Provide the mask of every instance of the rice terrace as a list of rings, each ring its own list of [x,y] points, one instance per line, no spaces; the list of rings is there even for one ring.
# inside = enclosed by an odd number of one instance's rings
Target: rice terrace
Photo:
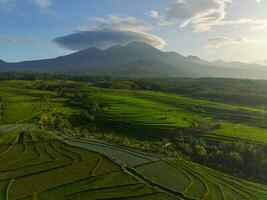
[[[31,81],[7,80],[1,82],[1,93],[5,98],[2,102],[7,101],[1,121],[0,131],[1,151],[0,157],[1,178],[0,176],[1,199],[223,199],[267,199],[267,187],[263,185],[241,180],[186,160],[180,156],[174,156],[175,151],[163,146],[169,145],[161,142],[163,138],[170,138],[168,143],[172,143],[172,136],[178,127],[182,130],[193,130],[197,123],[206,124],[208,130],[200,135],[209,143],[213,144],[225,138],[231,140],[242,140],[257,143],[265,142],[265,127],[257,126],[257,122],[261,122],[264,111],[255,107],[233,105],[201,99],[197,99],[180,95],[152,91],[121,89],[108,89],[99,87],[92,83],[84,83],[72,81]],[[156,146],[164,150],[157,153],[152,148],[149,153],[149,147],[143,151],[138,145],[139,138],[143,141],[147,140],[147,145]],[[211,111],[218,109],[228,114],[234,119],[217,119],[216,113]],[[242,124],[236,124],[240,117],[254,112],[253,119],[247,118],[247,122]],[[123,143],[125,133],[136,139],[128,141],[129,146],[133,145],[132,150]],[[241,128],[242,132],[234,131],[232,137],[228,137],[229,129],[235,130],[237,126]],[[210,131],[209,126],[214,126],[216,122],[217,129]],[[122,140],[121,144],[114,144],[116,140]],[[56,118],[50,122],[49,115]],[[111,132],[117,136],[110,138]],[[102,135],[102,140],[94,134]],[[78,127],[88,131],[79,131]],[[98,102],[97,107],[91,102]],[[79,87],[79,95],[75,90]]]

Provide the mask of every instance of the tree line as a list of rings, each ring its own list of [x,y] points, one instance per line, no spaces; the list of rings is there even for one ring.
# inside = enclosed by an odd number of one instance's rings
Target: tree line
[[[158,78],[136,77],[126,77],[87,75],[56,73],[11,72],[0,72],[0,80],[41,80],[45,81],[50,80],[68,80],[83,83],[90,83],[98,87],[118,89],[138,89],[149,90],[180,94],[222,102],[255,106],[262,106],[267,107],[267,80],[252,80],[244,79],[222,78]]]

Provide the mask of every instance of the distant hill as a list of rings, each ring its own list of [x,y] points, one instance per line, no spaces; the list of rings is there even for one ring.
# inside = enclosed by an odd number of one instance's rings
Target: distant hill
[[[163,52],[147,44],[139,42],[133,42],[125,46],[114,46],[105,50],[101,50],[96,48],[90,48],[64,56],[51,59],[31,61],[27,61],[15,63],[7,63],[1,60],[0,61],[0,71],[25,71],[48,72],[58,72],[86,74],[97,74],[108,75],[129,76],[170,77],[220,77],[239,78],[262,79],[267,79],[267,66],[263,66],[254,64],[248,64],[237,62],[227,62],[219,61],[211,62],[203,60],[195,56],[190,56],[186,57],[174,52]]]

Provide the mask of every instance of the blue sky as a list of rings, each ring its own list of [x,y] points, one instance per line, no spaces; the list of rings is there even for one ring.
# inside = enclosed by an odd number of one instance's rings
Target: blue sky
[[[218,60],[251,62],[263,64],[267,62],[267,0],[155,0],[0,0],[0,59],[8,61],[17,61],[48,58],[55,57],[93,46],[103,49],[116,44],[124,44],[136,40],[146,42],[165,51],[175,51],[184,55],[195,55],[207,60]]]

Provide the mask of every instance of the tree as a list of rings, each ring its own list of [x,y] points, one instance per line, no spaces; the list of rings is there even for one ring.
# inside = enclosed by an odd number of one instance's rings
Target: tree
[[[78,90],[75,90],[74,95],[74,99],[78,100],[82,99],[82,95],[80,91],[81,90],[76,89]]]
[[[57,93],[58,97],[66,97],[67,95],[67,91],[65,87],[60,87],[57,89]]]
[[[99,111],[100,109],[99,104],[96,102],[91,102],[90,104],[89,102],[88,108],[90,113],[94,114],[95,113]]]
[[[201,162],[205,161],[207,156],[207,152],[205,146],[198,144],[197,143],[194,147],[194,156],[197,161]]]
[[[261,166],[262,164],[261,169],[261,173],[260,173],[262,177],[264,183],[266,183],[267,181],[267,169],[266,171],[267,167],[267,159],[266,159],[262,161]]]
[[[227,160],[228,162],[226,164],[230,165],[228,166],[230,170],[231,167],[235,169],[235,168],[239,169],[242,168],[242,167],[244,164],[242,156],[240,155],[241,154],[235,151],[231,151],[229,154],[228,156],[227,154],[228,160]]]
[[[265,155],[266,158],[267,156],[267,144],[266,142],[263,146],[263,151]]]
[[[65,129],[71,128],[71,126],[70,122],[69,122],[67,117],[62,113],[56,111],[53,111],[49,112],[45,112],[41,115],[37,121],[37,125],[41,128],[46,128],[61,129]]]
[[[0,97],[0,116],[2,120],[6,111],[7,105],[7,101],[5,97],[1,96]]]

